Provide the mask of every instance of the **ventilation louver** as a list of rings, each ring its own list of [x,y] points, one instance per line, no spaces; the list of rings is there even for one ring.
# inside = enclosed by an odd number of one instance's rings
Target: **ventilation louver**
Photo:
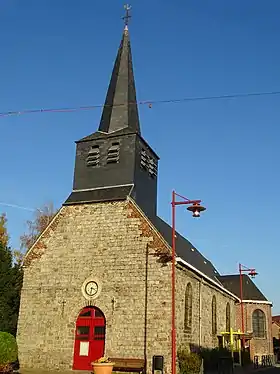
[[[150,158],[149,161],[149,174],[153,177],[157,177],[157,165],[156,161],[152,158]]]
[[[107,158],[107,164],[112,163],[118,163],[119,161],[119,152],[120,146],[119,142],[112,143],[112,146],[109,148]]]
[[[145,150],[143,149],[142,148],[141,155],[141,159],[140,164],[141,162],[141,167],[147,170],[148,169],[149,159]]]
[[[98,166],[99,164],[100,157],[100,153],[99,146],[97,145],[94,146],[93,145],[89,152],[86,160],[87,166]]]
[[[157,177],[157,162],[151,157],[149,157],[145,149],[142,149],[141,152],[141,160],[140,162],[141,166],[143,169],[148,171],[150,176],[154,178]]]

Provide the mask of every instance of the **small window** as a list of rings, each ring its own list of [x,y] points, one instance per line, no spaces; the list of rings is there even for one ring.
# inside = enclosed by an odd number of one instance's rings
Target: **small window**
[[[119,155],[120,143],[118,142],[113,142],[111,146],[108,151],[107,160],[107,164],[112,163],[118,163],[119,161]]]
[[[81,326],[77,327],[77,335],[88,335],[89,333],[89,326]]]
[[[217,297],[213,296],[212,301],[212,335],[217,335],[217,307],[216,298]]]
[[[98,166],[99,164],[100,154],[99,145],[95,145],[93,146],[92,146],[89,152],[86,160],[87,164],[87,166],[91,167]]]
[[[97,318],[101,318],[99,317],[103,318],[103,314],[102,313],[99,309],[95,309],[95,317]]]
[[[95,326],[94,329],[94,340],[105,340],[105,326]]]
[[[84,312],[82,311],[79,316],[82,317],[86,317],[91,316],[91,310],[87,310]]]
[[[192,288],[191,283],[188,283],[185,293],[185,306],[184,325],[184,331],[190,333],[192,328]]]
[[[226,332],[230,332],[231,323],[230,322],[231,318],[231,314],[230,305],[231,304],[227,303],[226,308]]]

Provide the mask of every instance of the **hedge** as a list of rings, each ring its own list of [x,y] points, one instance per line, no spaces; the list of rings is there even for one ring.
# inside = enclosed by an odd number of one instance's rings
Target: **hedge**
[[[17,360],[18,354],[17,345],[16,340],[14,336],[8,333],[4,332],[0,332],[0,365],[3,365],[15,362]]]

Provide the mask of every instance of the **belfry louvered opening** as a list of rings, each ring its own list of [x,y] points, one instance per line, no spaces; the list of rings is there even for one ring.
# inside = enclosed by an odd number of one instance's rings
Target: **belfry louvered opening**
[[[100,157],[100,152],[99,145],[95,145],[93,146],[92,146],[89,152],[86,160],[87,166],[92,167],[97,166],[99,165]]]
[[[157,162],[152,158],[150,158],[149,161],[149,175],[150,173],[151,177],[155,178],[153,177],[157,177]]]
[[[150,176],[154,178],[157,177],[157,162],[151,157],[149,157],[145,149],[142,149],[141,152],[141,162],[140,160],[141,167],[149,172]]]
[[[107,164],[112,163],[118,163],[119,161],[119,157],[120,143],[118,142],[113,142],[111,146],[108,151],[107,160]]]
[[[149,158],[146,151],[143,148],[141,151],[141,166],[142,168],[147,170],[148,168],[149,162]]]

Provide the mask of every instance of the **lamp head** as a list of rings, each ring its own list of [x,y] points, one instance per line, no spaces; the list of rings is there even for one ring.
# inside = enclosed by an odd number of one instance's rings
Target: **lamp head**
[[[255,269],[251,269],[249,273],[248,273],[251,278],[255,278],[256,274],[257,276],[258,274]]]
[[[199,204],[201,203],[195,202],[186,209],[192,212],[192,216],[196,218],[199,218],[200,217],[200,213],[206,210],[206,208],[201,205]]]

